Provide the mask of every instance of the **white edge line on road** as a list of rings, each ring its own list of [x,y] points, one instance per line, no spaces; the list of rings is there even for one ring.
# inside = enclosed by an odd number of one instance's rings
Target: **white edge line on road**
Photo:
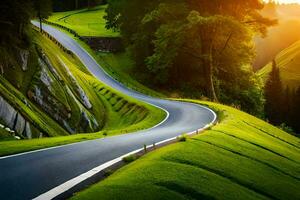
[[[115,164],[119,162],[124,158],[131,155],[135,154],[144,150],[144,148],[143,148],[136,150],[119,157],[100,165],[64,183],[52,189],[47,192],[42,194],[32,200],[50,200],[69,190],[75,186],[93,176],[102,171]],[[199,132],[203,131],[213,125],[216,121],[217,117],[215,113],[210,109],[203,106],[205,108],[212,112],[214,116],[214,120],[209,124],[202,128],[195,131],[189,132],[191,133],[187,133],[187,135],[192,135]],[[178,137],[172,137],[174,138],[167,139],[163,141],[157,143],[154,145],[162,145],[169,142],[176,140]],[[149,149],[147,148],[153,147],[153,145],[149,145],[145,148]]]

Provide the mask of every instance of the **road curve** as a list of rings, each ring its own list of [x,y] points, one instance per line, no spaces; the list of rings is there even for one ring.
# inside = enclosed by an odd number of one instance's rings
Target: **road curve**
[[[63,45],[75,54],[89,70],[92,74],[102,82],[125,94],[140,100],[154,105],[166,110],[169,114],[165,121],[154,128],[129,134],[110,137],[63,146],[9,157],[0,158],[0,199],[32,199],[46,193],[54,188],[63,184],[72,179],[81,175],[86,172],[123,155],[141,148],[144,144],[149,145],[176,137],[182,134],[198,130],[215,121],[216,117],[215,113],[205,107],[194,104],[160,99],[147,96],[129,89],[122,85],[105,73],[99,64],[74,40],[64,33],[48,25],[44,25],[44,30],[57,39]]]

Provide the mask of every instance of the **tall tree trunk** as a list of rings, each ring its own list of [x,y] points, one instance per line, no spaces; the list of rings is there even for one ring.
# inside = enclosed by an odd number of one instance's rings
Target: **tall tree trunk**
[[[213,101],[218,101],[218,99],[215,90],[213,79],[213,67],[212,48],[212,41],[209,39],[203,39],[206,40],[202,42],[202,49],[203,61],[202,59],[205,74],[205,78],[207,86],[206,87],[206,92],[208,97]]]
[[[204,68],[205,74],[205,78],[207,86],[206,87],[206,92],[208,97],[213,101],[218,101],[218,99],[216,95],[213,79],[213,62],[211,56],[207,56],[210,58],[205,58],[203,61]]]

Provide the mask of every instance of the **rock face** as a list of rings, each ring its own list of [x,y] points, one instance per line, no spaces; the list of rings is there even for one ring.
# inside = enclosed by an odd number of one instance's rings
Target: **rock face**
[[[30,123],[25,120],[23,116],[16,111],[7,101],[0,96],[0,118],[6,126],[13,130],[14,130],[20,135],[26,138],[32,138]]]
[[[83,89],[81,88],[76,79],[73,75],[72,73],[62,60],[60,60],[62,65],[65,69],[68,75],[68,77],[71,81],[72,82],[72,86],[75,90],[80,99],[83,104],[87,109],[91,109],[92,107],[92,105],[89,100]]]
[[[47,56],[40,50],[39,57],[39,68],[34,77],[28,94],[29,99],[34,102],[46,113],[69,132],[69,133],[92,132],[98,131],[100,127],[95,118],[89,111],[92,107],[92,105],[88,97],[68,67],[61,61],[61,67],[60,71],[64,71],[66,73],[59,73],[49,60]]]
[[[0,128],[6,128],[10,131],[0,132],[0,136],[14,136],[22,138],[33,138],[37,137],[63,135],[78,133],[90,133],[99,131],[104,125],[105,112],[96,112],[93,107],[94,99],[89,99],[89,94],[86,85],[80,85],[84,84],[76,79],[81,76],[72,72],[66,64],[55,57],[55,52],[44,50],[37,45],[26,50],[18,49],[7,53],[8,59],[4,59],[0,56],[0,87],[7,88],[8,94],[0,90]],[[97,102],[97,106],[102,104]],[[48,118],[51,122],[47,123]]]

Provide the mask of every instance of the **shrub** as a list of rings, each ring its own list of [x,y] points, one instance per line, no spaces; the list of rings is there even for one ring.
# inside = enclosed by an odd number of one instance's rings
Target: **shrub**
[[[181,135],[183,136],[178,137],[178,141],[181,142],[186,142],[187,140],[187,136],[185,135]]]
[[[134,161],[138,158],[136,155],[130,155],[128,156],[123,158],[123,161],[126,163],[130,163]]]

